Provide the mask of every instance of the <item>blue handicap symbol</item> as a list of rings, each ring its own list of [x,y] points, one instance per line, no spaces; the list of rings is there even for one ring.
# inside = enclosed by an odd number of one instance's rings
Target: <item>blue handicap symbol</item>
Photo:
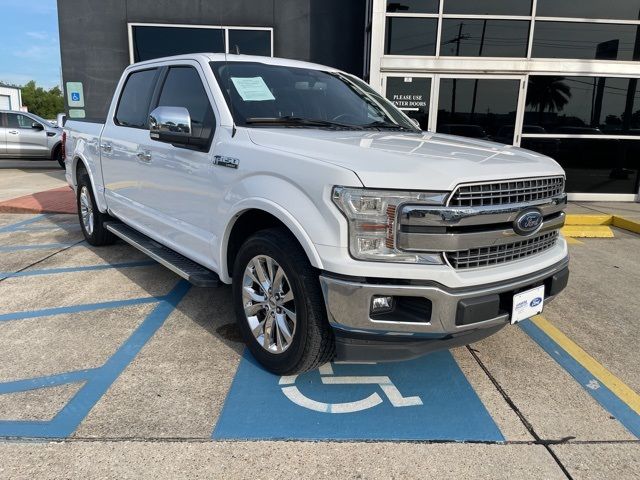
[[[71,92],[71,97],[72,101],[80,101],[80,96],[79,92]]]
[[[277,376],[265,371],[246,350],[212,435],[213,439],[292,439],[315,440],[442,440],[465,441],[505,441],[500,431],[455,361],[450,352],[437,352],[422,358],[403,362],[372,364],[332,363],[298,376]]]

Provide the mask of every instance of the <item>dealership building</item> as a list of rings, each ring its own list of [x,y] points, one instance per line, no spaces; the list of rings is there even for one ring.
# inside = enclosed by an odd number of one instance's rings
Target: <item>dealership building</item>
[[[58,0],[59,23],[65,96],[70,117],[103,118],[123,68],[133,62],[182,53],[199,52],[222,52],[284,57],[331,65],[362,77],[427,130],[492,140],[530,149],[553,157],[567,170],[567,189],[572,199],[639,201],[640,135],[640,0],[481,0],[195,0]]]

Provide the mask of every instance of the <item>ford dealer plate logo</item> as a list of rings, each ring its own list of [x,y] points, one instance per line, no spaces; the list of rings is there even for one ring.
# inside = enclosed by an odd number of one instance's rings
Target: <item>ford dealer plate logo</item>
[[[539,305],[542,302],[542,298],[538,297],[535,297],[530,303],[530,307],[534,308],[535,307]]]
[[[527,236],[537,232],[542,225],[543,221],[543,215],[537,210],[529,210],[521,213],[515,220],[513,225],[514,231],[520,235]]]

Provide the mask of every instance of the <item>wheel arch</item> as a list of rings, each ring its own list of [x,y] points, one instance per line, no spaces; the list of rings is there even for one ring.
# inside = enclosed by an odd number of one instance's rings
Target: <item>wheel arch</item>
[[[221,279],[227,283],[231,281],[233,265],[237,254],[244,240],[258,231],[275,226],[281,226],[288,230],[296,239],[304,251],[311,265],[317,268],[323,268],[321,259],[311,239],[300,223],[288,212],[280,206],[264,199],[260,201],[243,202],[243,206],[234,213],[227,225],[221,245],[220,259],[221,263],[220,273]]]
[[[106,206],[103,200],[103,196],[99,194],[99,191],[94,177],[94,173],[90,167],[90,163],[80,154],[76,153],[73,158],[71,170],[72,174],[73,187],[75,191],[77,191],[78,179],[78,172],[83,168],[88,174],[93,192],[99,211],[103,213],[107,211]]]

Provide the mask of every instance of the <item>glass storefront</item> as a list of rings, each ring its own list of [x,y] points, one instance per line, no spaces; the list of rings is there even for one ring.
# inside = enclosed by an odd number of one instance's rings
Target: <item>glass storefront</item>
[[[640,0],[618,0],[614,2],[558,0],[490,0],[480,2],[469,0],[373,0],[372,53],[377,46],[380,58],[371,64],[371,84],[380,87],[387,97],[428,130],[486,139],[523,147],[554,157],[567,170],[567,190],[572,193],[623,195],[630,199],[638,195],[640,160]]]

